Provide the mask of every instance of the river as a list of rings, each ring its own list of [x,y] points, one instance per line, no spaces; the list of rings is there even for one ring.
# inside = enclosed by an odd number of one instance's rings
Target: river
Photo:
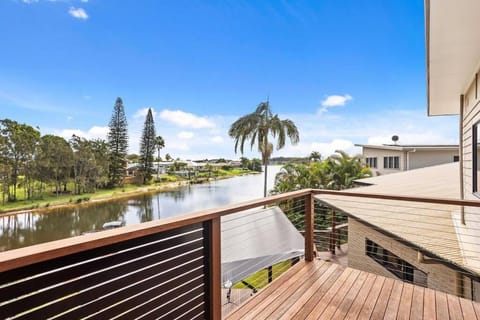
[[[135,196],[130,198],[114,199],[110,201],[71,208],[57,208],[37,213],[29,212],[0,217],[0,251],[4,251],[50,241],[77,236],[83,233],[101,229],[104,223],[110,221],[122,221],[127,225],[131,225],[158,219],[175,216],[201,210],[263,197],[263,174],[256,174],[215,181],[209,183],[189,186],[173,191]],[[275,175],[280,170],[281,166],[269,166],[267,187],[269,191],[273,188]]]

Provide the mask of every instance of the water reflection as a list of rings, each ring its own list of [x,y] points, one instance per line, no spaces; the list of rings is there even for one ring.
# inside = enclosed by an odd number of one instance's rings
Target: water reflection
[[[262,197],[263,191],[263,174],[238,177],[225,180],[215,181],[208,184],[193,185],[174,191],[156,194],[148,194],[137,196],[127,199],[121,199],[73,208],[66,208],[52,209],[47,212],[36,213],[28,212],[20,214],[0,217],[0,251],[3,251],[49,241],[81,235],[82,233],[100,230],[105,222],[112,221],[123,221],[126,225],[130,225],[215,207]],[[268,188],[272,188],[275,174],[281,168],[275,165],[268,169],[270,174]]]

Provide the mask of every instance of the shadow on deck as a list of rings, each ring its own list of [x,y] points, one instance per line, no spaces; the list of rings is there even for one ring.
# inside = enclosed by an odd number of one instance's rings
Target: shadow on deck
[[[252,297],[227,316],[225,319],[380,319],[480,319],[480,304],[451,295],[366,272],[344,267],[338,264],[317,260],[311,263],[301,261],[267,287]]]

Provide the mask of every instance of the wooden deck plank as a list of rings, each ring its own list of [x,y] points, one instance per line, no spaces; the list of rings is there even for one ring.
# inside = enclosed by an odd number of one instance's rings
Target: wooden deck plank
[[[478,303],[474,303],[474,309],[478,320],[479,318],[480,320],[480,304]]]
[[[448,308],[449,312],[449,316],[451,320],[463,320],[463,317],[459,299],[458,297],[448,294],[447,297]]]
[[[402,294],[400,301],[400,304],[398,310],[397,319],[400,320],[406,320],[410,319],[410,315],[411,311],[414,288],[413,284],[405,283],[404,282]]]
[[[352,272],[345,282],[335,291],[331,291],[329,295],[327,292],[327,297],[324,301],[317,304],[317,305],[308,316],[306,319],[328,319],[332,316],[336,309],[343,299],[343,298],[350,289],[353,284],[361,273],[359,270],[353,270]]]
[[[332,285],[323,296],[318,299],[309,299],[302,310],[296,314],[292,319],[303,320],[312,312],[315,307],[321,303],[327,303],[327,301],[330,301],[337,291],[352,273],[353,269],[347,267],[341,274],[337,280]]]
[[[312,283],[316,281],[318,277],[328,269],[328,265],[324,263],[318,264],[319,268],[315,269],[311,274],[302,281],[298,281],[292,285],[288,288],[271,303],[270,303],[260,312],[255,315],[255,319],[266,319],[271,316],[276,319],[287,310],[290,305],[294,303],[295,300],[299,298]],[[248,317],[245,319],[249,319]]]
[[[369,319],[372,314],[383,286],[386,279],[385,277],[377,276],[377,277],[371,289],[361,310],[359,316],[358,314],[358,319],[364,320]]]
[[[447,296],[446,294],[442,292],[437,291],[435,292],[436,308],[436,315],[437,319],[441,320],[445,319],[449,319],[449,313],[448,309]]]
[[[226,319],[342,319],[426,319],[480,319],[480,304],[461,298],[430,289],[421,287],[384,277],[322,261],[316,260],[310,263],[300,262],[271,284],[226,317]]]
[[[466,319],[478,319],[477,315],[475,313],[474,307],[472,301],[465,299],[460,299],[460,303],[462,311],[463,318]]]
[[[383,319],[384,314],[391,294],[395,280],[391,279],[392,278],[387,278],[385,281],[384,285],[381,292],[374,309],[372,314],[371,319]]]
[[[276,306],[283,301],[281,297],[285,291],[290,293],[295,291],[303,282],[308,280],[313,273],[320,267],[324,264],[322,263],[307,263],[304,268],[303,268],[284,283],[280,290],[276,290],[270,294],[254,307],[246,314],[241,317],[241,319],[246,320],[258,319],[269,315],[272,306]]]
[[[426,288],[424,291],[424,303],[423,318],[426,319],[436,319],[436,298],[435,291],[431,289]]]
[[[333,316],[330,318],[333,319],[340,320],[345,318],[346,315],[349,311],[363,286],[365,285],[365,283],[369,278],[370,274],[366,272],[361,272],[361,273],[353,285],[350,289],[334,312]],[[358,303],[359,305],[363,305],[363,303]]]
[[[413,320],[422,320],[423,318],[424,302],[424,293],[425,291],[423,287],[418,286],[414,286],[411,309],[410,314],[410,319]]]
[[[308,294],[301,298],[303,299],[295,304],[292,311],[284,314],[283,319],[285,320],[294,318],[299,319],[303,319],[312,311],[315,306],[331,288],[336,283],[339,281],[343,281],[341,277],[346,277],[345,269],[340,267],[337,264],[335,269],[331,276],[315,291],[313,287],[309,289]]]
[[[345,320],[352,320],[357,319],[363,307],[374,284],[377,277],[375,274],[369,274],[367,279],[364,283],[362,287],[355,298],[352,302],[352,305],[345,316]]]
[[[300,261],[279,277],[268,286],[256,294],[248,300],[240,307],[235,310],[228,315],[228,319],[239,319],[260,303],[272,293],[281,288],[283,284],[291,280],[293,276],[301,274],[303,270],[309,267],[313,268],[313,264],[308,264],[304,261]]]
[[[404,284],[400,281],[395,279],[394,284],[388,302],[383,318],[383,319],[388,320],[390,319],[395,320],[398,312],[400,302]]]
[[[304,291],[303,295],[294,301],[286,311],[277,318],[279,320],[288,320],[292,318],[301,308],[304,308],[304,306],[309,299],[315,295],[323,296],[323,294],[332,286],[333,282],[337,281],[338,276],[344,271],[344,269],[335,264],[330,264],[329,268],[308,288]]]

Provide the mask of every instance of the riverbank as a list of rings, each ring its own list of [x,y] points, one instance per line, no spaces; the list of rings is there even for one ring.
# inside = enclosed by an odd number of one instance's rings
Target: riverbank
[[[227,179],[247,174],[255,174],[255,172],[243,172],[243,173],[219,176],[212,178],[189,180],[182,180],[171,182],[161,182],[147,186],[129,185],[119,188],[103,190],[99,190],[94,193],[87,193],[80,195],[63,194],[58,197],[52,196],[46,199],[38,200],[27,200],[9,203],[4,206],[0,206],[0,215],[13,215],[25,212],[42,212],[50,210],[54,208],[64,208],[82,206],[109,201],[113,199],[118,199],[131,197],[143,194],[167,192],[177,190],[191,184],[208,183],[212,181]]]

